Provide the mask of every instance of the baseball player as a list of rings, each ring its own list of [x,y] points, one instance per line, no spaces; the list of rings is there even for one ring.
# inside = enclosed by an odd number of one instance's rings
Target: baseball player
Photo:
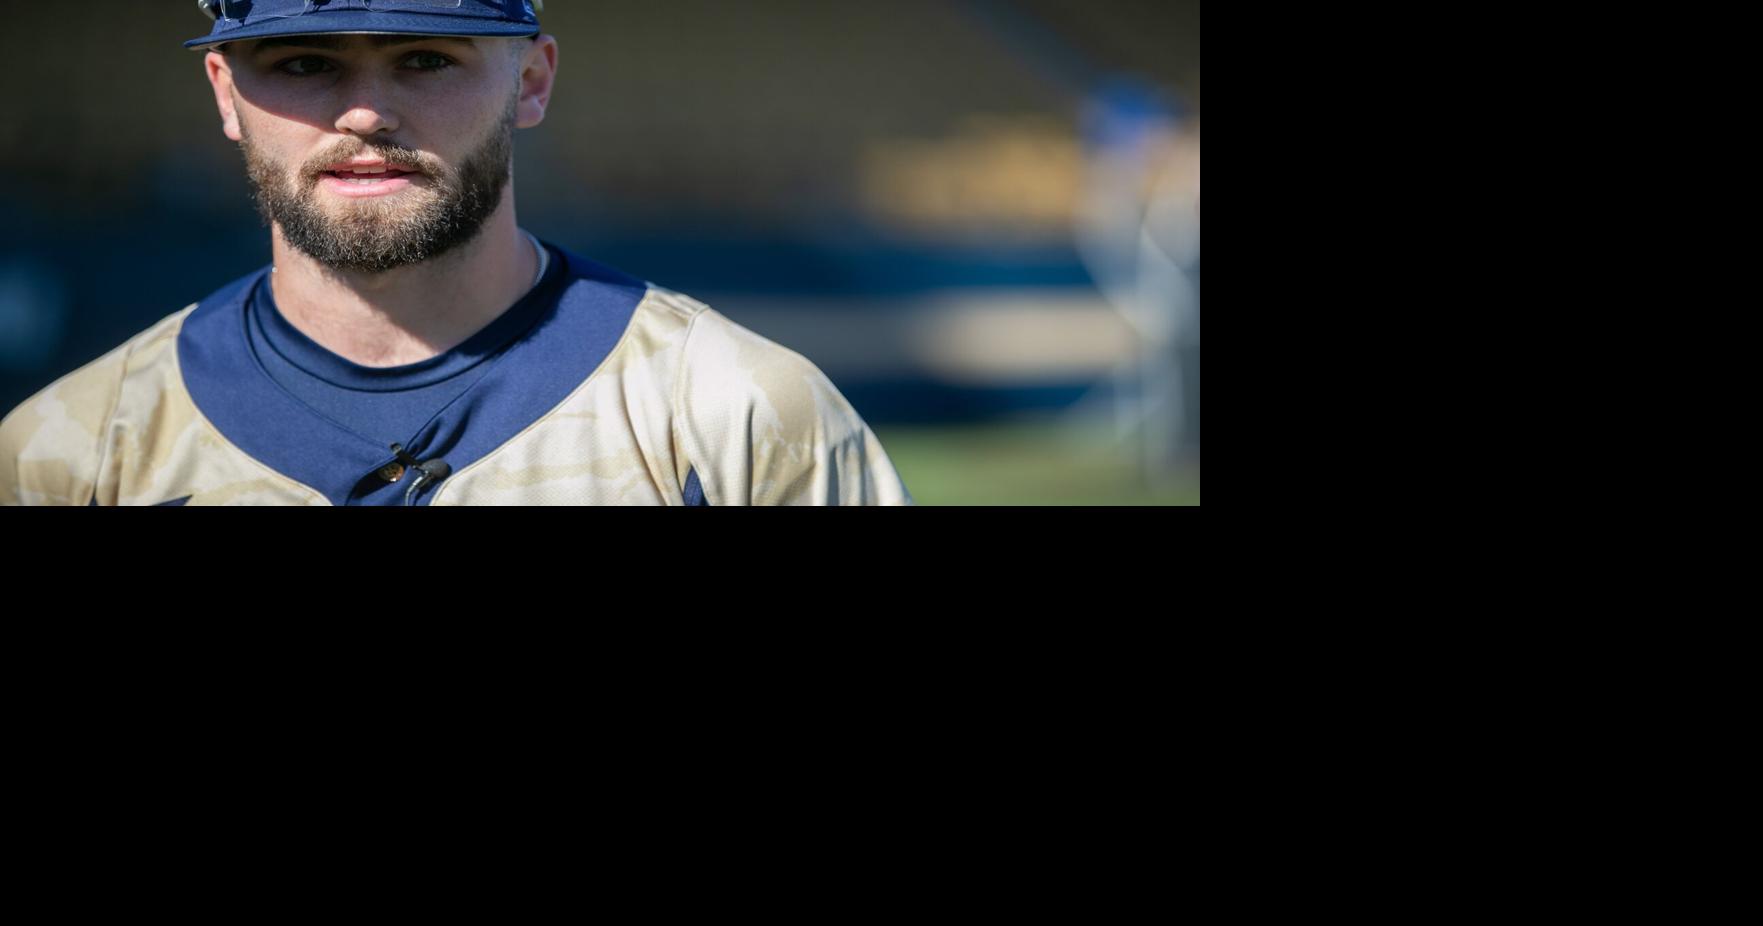
[[[213,21],[210,33],[184,44],[202,52],[225,135],[241,146],[259,209],[271,230],[272,263],[221,287],[41,390],[0,421],[0,505],[914,504],[874,434],[822,372],[802,356],[737,325],[702,302],[543,242],[517,226],[511,160],[513,132],[541,124],[553,87],[559,45],[540,31],[535,0],[198,0]]]

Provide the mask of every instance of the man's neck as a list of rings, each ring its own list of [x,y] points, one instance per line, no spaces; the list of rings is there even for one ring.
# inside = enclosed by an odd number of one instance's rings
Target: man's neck
[[[400,366],[429,359],[465,341],[506,311],[531,288],[540,261],[527,235],[516,227],[510,198],[491,216],[475,239],[437,259],[376,274],[342,273],[327,268],[286,244],[278,225],[273,228],[275,271],[270,278],[276,305],[288,322],[315,342],[350,361],[369,367]]]

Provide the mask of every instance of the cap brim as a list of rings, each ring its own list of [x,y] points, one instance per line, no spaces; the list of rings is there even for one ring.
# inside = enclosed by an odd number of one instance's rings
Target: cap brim
[[[457,36],[520,37],[535,35],[541,31],[537,24],[508,22],[451,15],[418,14],[405,12],[383,13],[351,10],[317,12],[247,25],[221,33],[215,33],[185,42],[183,48],[198,49],[223,43],[287,35],[328,34],[411,34]]]

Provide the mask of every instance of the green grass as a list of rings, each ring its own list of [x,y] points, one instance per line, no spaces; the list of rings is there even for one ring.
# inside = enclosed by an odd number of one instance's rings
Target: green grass
[[[1152,483],[1141,475],[1136,440],[1118,438],[1105,426],[1076,426],[1053,421],[1025,420],[976,426],[890,426],[873,428],[915,501],[921,505],[1200,505],[1200,481],[1198,460]]]

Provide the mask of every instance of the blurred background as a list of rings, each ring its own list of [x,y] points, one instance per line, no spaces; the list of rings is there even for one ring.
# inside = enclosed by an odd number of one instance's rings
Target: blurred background
[[[697,298],[820,365],[875,430],[919,504],[1200,504],[1199,0],[646,0],[547,0],[540,22],[560,43],[559,79],[545,124],[517,134],[516,187],[522,226],[570,250]],[[7,5],[12,46],[0,66],[0,165],[11,179],[0,195],[0,413],[156,321],[269,261],[269,236],[254,212],[238,147],[224,137],[198,54],[179,45],[210,28],[192,0],[85,0]]]

